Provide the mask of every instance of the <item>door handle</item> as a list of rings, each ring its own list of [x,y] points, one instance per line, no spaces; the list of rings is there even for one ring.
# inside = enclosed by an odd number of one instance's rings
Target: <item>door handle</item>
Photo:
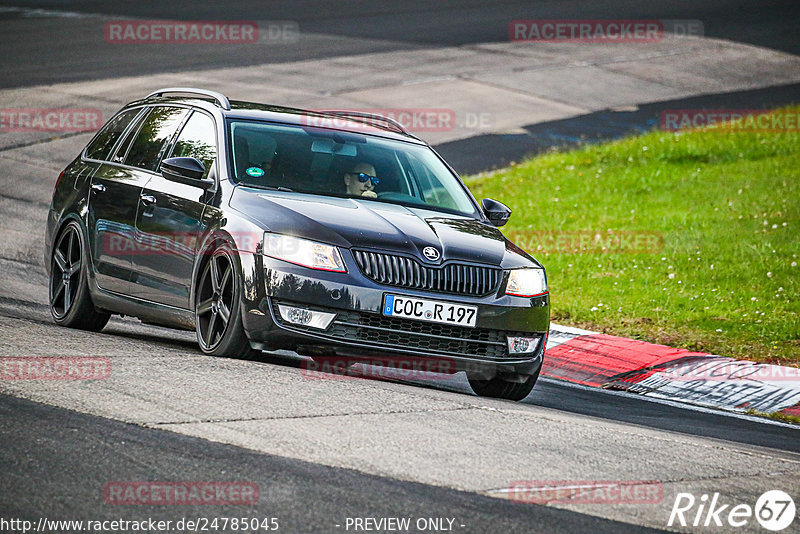
[[[148,204],[157,204],[157,199],[152,195],[144,194],[140,196],[141,201]]]
[[[92,190],[98,192],[102,192],[106,191],[106,187],[101,183],[94,183],[90,186]]]

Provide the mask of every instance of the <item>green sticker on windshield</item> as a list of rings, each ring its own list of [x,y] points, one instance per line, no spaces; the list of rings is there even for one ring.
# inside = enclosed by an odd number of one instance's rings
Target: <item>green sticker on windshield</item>
[[[264,170],[258,167],[251,167],[246,169],[245,173],[252,177],[260,177],[264,175],[265,174]]]

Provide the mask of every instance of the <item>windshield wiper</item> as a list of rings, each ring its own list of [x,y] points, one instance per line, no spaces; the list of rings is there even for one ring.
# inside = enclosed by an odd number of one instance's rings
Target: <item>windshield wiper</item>
[[[240,182],[241,185],[248,187],[253,187],[253,188],[285,192],[294,192],[293,189],[282,186],[270,186],[255,184],[244,182]]]

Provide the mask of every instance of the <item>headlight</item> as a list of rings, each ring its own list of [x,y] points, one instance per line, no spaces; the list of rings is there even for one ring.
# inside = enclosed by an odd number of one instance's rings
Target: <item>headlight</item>
[[[340,272],[347,271],[338,248],[334,246],[286,235],[265,233],[263,240],[263,253],[268,256],[313,269]]]
[[[528,297],[543,295],[548,292],[548,288],[544,269],[532,268],[525,269],[515,269],[511,270],[506,288],[506,294],[515,296]]]

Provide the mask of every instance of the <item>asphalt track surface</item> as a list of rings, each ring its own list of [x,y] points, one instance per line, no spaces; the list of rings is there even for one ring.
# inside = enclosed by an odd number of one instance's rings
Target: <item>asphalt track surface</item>
[[[8,397],[0,397],[0,440],[4,445],[0,499],[1,515],[37,522],[44,512],[49,519],[78,519],[111,520],[123,517],[130,520],[148,518],[176,521],[182,517],[218,517],[277,518],[282,532],[326,532],[345,531],[346,517],[371,517],[454,518],[454,532],[563,533],[589,532],[608,533],[660,532],[541,505],[522,504],[481,495],[401,481],[269,455],[158,430],[148,429]],[[219,479],[257,483],[260,496],[256,505],[213,506],[213,513],[205,506],[181,506],[177,513],[172,506],[158,506],[132,512],[129,506],[103,506],[102,488],[110,481],[152,480],[208,480],[211,473]]]
[[[516,0],[489,2],[476,0],[377,2],[369,0],[349,0],[345,2],[295,1],[191,1],[159,2],[96,1],[50,2],[12,0],[0,2],[0,6],[58,10],[79,14],[97,14],[101,17],[64,17],[43,21],[34,14],[14,10],[0,11],[0,26],[4,51],[0,59],[0,87],[18,87],[39,84],[208,68],[250,65],[370,52],[508,41],[508,22],[517,19],[687,19],[703,21],[705,35],[767,47],[796,54],[800,53],[800,42],[797,38],[797,22],[800,18],[800,4],[790,0],[764,0],[757,2],[742,0],[685,0],[643,3],[637,0],[603,1]],[[320,36],[291,46],[158,46],[132,53],[127,46],[102,46],[102,22],[122,17],[176,20],[285,20],[298,22],[301,33]]]
[[[484,134],[436,145],[436,149],[461,174],[473,174],[507,166],[528,156],[541,153],[556,147],[562,149],[583,144],[611,140],[649,131],[658,126],[656,118],[663,110],[678,109],[764,109],[782,107],[800,102],[800,84],[788,84],[758,89],[723,93],[656,102],[637,106],[636,110],[614,110],[608,109],[572,118],[526,125],[521,133]]]
[[[364,1],[330,2],[235,1],[231,2],[17,1],[0,1],[0,89],[141,75],[288,62],[380,52],[422,50],[443,47],[508,41],[508,22],[517,19],[657,19],[702,21],[705,36],[756,45],[800,55],[796,21],[800,19],[800,4],[789,0],[752,2],[745,0],[683,0],[662,5],[646,5],[634,0],[610,2],[513,1],[383,2]],[[435,146],[459,173],[470,174],[500,167],[551,147],[611,139],[654,128],[654,118],[663,109],[701,107],[757,108],[783,106],[800,101],[800,85],[793,84],[756,90],[706,95],[689,99],[669,100],[642,106],[637,112],[606,110],[570,119],[526,125],[517,133],[479,135]],[[289,44],[227,45],[122,45],[103,42],[104,23],[127,18],[169,20],[210,20],[289,21],[297,23],[302,38]]]
[[[284,532],[341,532],[345,517],[455,517],[463,532],[644,532],[648,522],[623,513],[624,522],[600,517],[619,515],[613,511],[571,509],[514,502],[453,488],[470,486],[462,481],[439,484],[415,482],[422,475],[396,476],[390,468],[331,467],[336,451],[324,451],[325,461],[300,460],[287,446],[285,454],[270,454],[171,431],[133,424],[0,394],[0,517],[82,519],[200,516],[277,516]],[[24,8],[0,10],[1,88],[239,65],[247,65],[388,50],[399,50],[506,40],[508,20],[518,18],[659,18],[704,20],[706,34],[800,54],[796,31],[800,6],[797,2],[685,1],[650,7],[637,2],[408,2],[383,3],[358,1],[326,3],[284,2],[3,2]],[[709,463],[724,464],[727,455],[767,458],[795,466],[800,452],[800,429],[744,417],[642,399],[633,395],[581,388],[543,380],[522,404],[491,400],[479,409],[492,425],[512,416],[557,421],[564,433],[537,437],[537,442],[570,458],[570,448],[581,449],[585,469],[614,460],[609,454],[628,435],[648,436],[655,444],[631,457],[620,448],[621,471],[635,478],[659,451],[668,458],[670,441],[707,447]],[[201,357],[190,336],[115,318],[104,333],[81,337],[52,325],[41,298],[18,299],[0,288],[0,355],[37,355],[39,348],[61,343],[75,349],[119,345],[131,360],[145,360],[153,355],[185,355],[191,362]],[[295,20],[312,38],[297,47],[138,47],[135,54],[121,47],[99,46],[96,29],[105,21],[123,17],[198,20]],[[145,510],[102,505],[102,486],[110,480],[244,480],[258,482],[262,498],[252,508],[149,507]],[[606,111],[567,121],[532,126],[543,147],[584,141],[586,137],[609,138],[643,127],[634,115]],[[463,381],[458,383],[365,381],[354,386],[381,397],[402,395],[410,404],[479,402],[466,391]],[[500,164],[530,150],[530,135],[517,150],[514,137],[503,136],[493,140],[474,138],[439,147],[445,157],[457,159],[459,169],[482,170],[469,158],[478,142],[508,147],[497,155]],[[726,95],[728,106],[780,105],[797,100],[797,85]],[[14,254],[0,259],[0,285],[45,284],[40,264],[16,261]],[[795,478],[759,479],[771,470],[766,467],[734,475],[751,478],[745,496],[780,487],[798,496],[796,468],[785,468]],[[266,356],[258,362],[210,362],[214,365],[242,365],[247,371],[296,372],[297,359]],[[22,192],[5,190],[1,199],[4,211],[12,198],[25,202],[25,212],[40,214],[47,207]],[[537,451],[526,448],[520,455],[493,460],[528,471],[537,460]],[[730,472],[716,466],[703,475],[708,486],[724,492]],[[597,443],[563,443],[573,427],[591,428]],[[336,403],[334,382],[317,392],[319,404]],[[397,437],[407,449],[420,446],[422,433]],[[463,455],[486,459],[472,447],[472,436],[464,435]],[[352,418],[373,407],[360,395],[354,402]],[[446,412],[430,410],[427,423],[434,428]],[[31,9],[59,9],[58,17],[39,17]],[[14,234],[5,234],[3,251],[13,250]],[[190,392],[205,403],[203,381]],[[575,479],[575,465],[564,467],[564,479]],[[41,234],[42,227],[32,226],[15,230]],[[164,356],[165,369],[175,365]],[[288,404],[308,401],[288,398]]]

